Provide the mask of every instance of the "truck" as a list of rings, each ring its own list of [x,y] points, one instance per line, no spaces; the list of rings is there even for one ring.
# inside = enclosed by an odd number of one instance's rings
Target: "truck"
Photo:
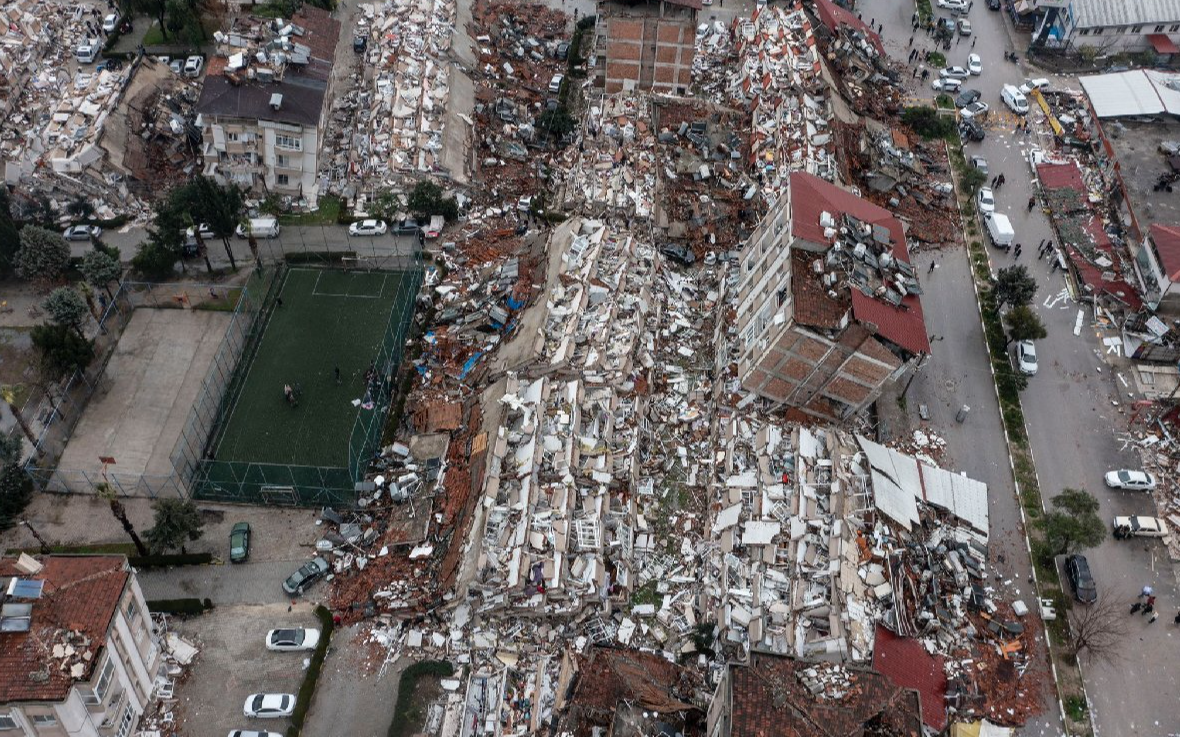
[[[1006,215],[998,213],[990,213],[985,217],[988,233],[993,245],[999,248],[1006,249],[1010,248],[1013,243],[1015,235],[1014,230],[1009,219]]]

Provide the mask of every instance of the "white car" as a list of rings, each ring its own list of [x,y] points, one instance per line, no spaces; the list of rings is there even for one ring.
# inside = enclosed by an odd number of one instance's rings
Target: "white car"
[[[977,205],[980,212],[986,215],[994,212],[995,208],[994,194],[991,188],[984,187],[979,190],[977,197]]]
[[[352,223],[349,227],[349,236],[379,236],[384,234],[388,231],[388,226],[384,221],[375,219],[368,219]]]
[[[1123,469],[1109,472],[1105,476],[1105,483],[1109,488],[1150,491],[1155,488],[1156,480],[1152,474],[1141,471]]]
[[[976,101],[964,107],[960,112],[961,116],[966,119],[981,118],[987,115],[989,108],[987,103],[980,101]]]
[[[63,236],[67,241],[88,241],[94,238],[100,237],[102,233],[102,228],[94,225],[75,225],[68,228],[64,231]]]
[[[169,62],[169,67],[172,71],[178,75],[182,73],[183,69],[184,61],[178,58],[179,59],[174,59]]]
[[[937,7],[947,9],[958,11],[964,11],[968,10],[968,0],[937,0]]]
[[[245,717],[268,718],[277,718],[288,717],[292,715],[296,700],[294,694],[264,694],[260,693],[249,696],[245,702],[243,712]]]
[[[204,61],[203,57],[199,56],[191,56],[186,59],[183,68],[183,72],[184,76],[192,78],[199,77],[203,69]]]
[[[955,78],[944,78],[940,77],[933,80],[931,86],[934,91],[950,93],[959,91],[962,84],[962,80]]]
[[[1030,376],[1035,375],[1038,370],[1038,362],[1035,347],[1032,341],[1026,340],[1018,342],[1016,351],[1017,355],[1018,368],[1021,373]]]
[[[972,33],[972,27],[970,21],[964,19],[960,19],[958,25],[958,32],[960,36],[970,36]]]
[[[105,16],[102,26],[103,31],[108,34],[113,33],[117,28],[120,20],[120,16],[118,12],[113,12]]]
[[[1045,90],[1050,86],[1050,80],[1046,78],[1037,78],[1033,79],[1027,80],[1019,87],[1020,92],[1027,95],[1034,89]]]
[[[948,78],[965,79],[970,76],[970,72],[965,68],[958,66],[952,66],[942,69],[939,73],[940,77]]]
[[[1166,525],[1163,520],[1154,517],[1140,516],[1123,516],[1114,518],[1113,523],[1114,536],[1118,538],[1135,537],[1165,537],[1168,533]]]
[[[968,56],[967,67],[971,75],[980,75],[982,72],[982,64],[981,57],[977,54],[973,53]]]
[[[268,650],[277,651],[290,651],[315,650],[320,638],[320,633],[318,629],[291,628],[287,629],[276,629],[269,632],[266,639],[266,646]]]
[[[210,226],[206,223],[200,223],[195,227],[190,227],[185,230],[185,235],[187,240],[191,241],[195,241],[195,232],[199,230],[200,235],[203,240],[213,239],[216,237]]]
[[[233,730],[229,732],[228,737],[284,737],[279,733],[266,731],[250,730]]]

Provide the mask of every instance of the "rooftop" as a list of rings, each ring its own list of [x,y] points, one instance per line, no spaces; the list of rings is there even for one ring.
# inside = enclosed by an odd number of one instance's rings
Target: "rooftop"
[[[16,567],[17,558],[0,558],[0,577],[15,577],[45,581],[40,598],[33,600],[30,628],[27,632],[6,632],[0,635],[0,703],[27,701],[57,701],[65,698],[76,681],[88,679],[99,660],[109,626],[130,575],[123,556],[49,556],[41,559],[42,569],[33,575],[24,573]]]
[[[878,625],[875,638],[873,658],[873,668],[885,675],[897,686],[916,690],[921,696],[922,720],[926,725],[938,731],[945,729],[947,722],[947,712],[944,704],[947,687],[947,679],[943,669],[942,658],[929,654],[918,639],[900,637]]]
[[[1161,262],[1162,267],[1166,273],[1170,281],[1180,281],[1180,226],[1174,225],[1165,225],[1153,223],[1150,227],[1150,234]]]
[[[1171,23],[1180,22],[1180,0],[1120,0],[1116,3],[1109,0],[1072,0],[1070,7],[1076,22],[1076,26],[1080,28],[1130,25],[1156,23]]]

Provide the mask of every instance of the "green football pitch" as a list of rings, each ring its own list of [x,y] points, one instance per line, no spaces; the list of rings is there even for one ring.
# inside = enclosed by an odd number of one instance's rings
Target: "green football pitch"
[[[366,397],[366,374],[390,328],[391,314],[398,323],[413,306],[413,294],[406,289],[410,275],[397,272],[353,272],[310,269],[290,269],[265,325],[258,348],[250,363],[238,368],[247,373],[215,448],[216,460],[326,467],[348,467],[349,440],[359,413],[385,412],[384,405],[367,410],[353,403]],[[285,384],[299,389],[297,405],[291,406],[283,393]],[[340,383],[335,378],[335,368],[340,369]]]

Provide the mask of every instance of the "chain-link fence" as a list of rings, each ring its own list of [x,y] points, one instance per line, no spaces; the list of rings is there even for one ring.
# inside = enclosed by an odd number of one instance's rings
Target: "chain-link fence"
[[[232,252],[234,265],[245,266],[260,263],[265,265],[286,261],[292,265],[348,266],[380,271],[402,271],[406,260],[419,257],[424,241],[417,234],[395,235],[387,234],[379,237],[349,236],[347,226],[332,224],[326,225],[297,225],[283,226],[276,238],[256,238],[257,255],[253,253],[247,240],[230,237],[228,251],[225,243],[219,240],[206,241],[207,257],[214,268],[229,266]],[[197,256],[186,259],[183,263],[186,272],[195,276],[206,268],[203,257]]]

